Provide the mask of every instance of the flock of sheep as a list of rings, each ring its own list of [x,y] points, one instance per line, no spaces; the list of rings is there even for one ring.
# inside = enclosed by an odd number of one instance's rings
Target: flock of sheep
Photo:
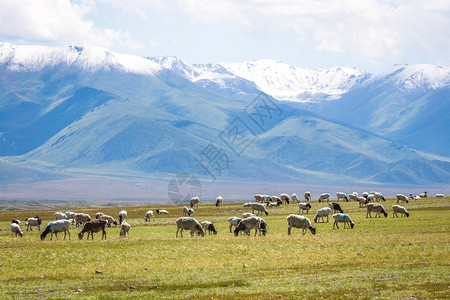
[[[254,196],[255,202],[246,202],[243,206],[251,209],[252,213],[244,213],[242,217],[232,217],[228,218],[230,232],[234,228],[234,235],[238,236],[240,232],[250,235],[250,230],[255,229],[255,235],[265,235],[267,231],[267,223],[258,215],[269,214],[268,208],[276,208],[283,204],[287,205],[291,202],[297,202],[299,207],[299,214],[292,214],[287,217],[288,229],[289,236],[292,228],[302,229],[303,236],[309,229],[312,234],[316,234],[316,229],[308,218],[300,214],[304,212],[308,215],[310,208],[311,193],[307,190],[304,194],[305,202],[301,202],[296,194],[282,194],[278,197],[258,194]],[[127,220],[127,211],[122,211],[118,213],[119,223],[111,216],[98,212],[93,220],[87,213],[76,213],[68,211],[64,213],[55,211],[55,221],[50,221],[41,235],[41,240],[45,239],[47,234],[51,233],[50,241],[54,233],[58,240],[57,232],[64,232],[64,240],[68,234],[70,239],[69,225],[83,226],[78,236],[81,241],[85,233],[93,239],[93,233],[102,232],[102,239],[106,239],[106,232],[105,228],[120,224],[120,236],[128,236],[131,227]],[[314,218],[314,223],[321,222],[329,222],[329,215],[333,212],[333,228],[339,228],[338,223],[344,223],[344,227],[354,228],[354,223],[349,215],[345,213],[338,202],[342,199],[344,201],[358,201],[361,208],[365,205],[367,210],[366,218],[371,217],[374,212],[376,217],[387,216],[387,210],[377,201],[386,201],[383,195],[378,192],[364,192],[360,198],[356,192],[348,195],[338,191],[337,195],[337,202],[330,202],[330,194],[326,193],[319,196],[319,202],[327,201],[329,207],[323,207],[318,210]],[[199,207],[200,197],[193,197],[190,202],[190,207],[182,206],[182,216],[176,220],[177,229],[176,238],[180,232],[181,238],[183,230],[189,230],[192,237],[196,234],[204,236],[206,230],[210,234],[217,234],[214,224],[209,221],[200,222],[190,216],[194,214],[194,207]],[[425,192],[417,196],[396,194],[397,203],[425,198],[429,195]],[[39,232],[42,221],[38,216],[31,218],[25,219],[26,230],[32,231],[33,227],[38,227]],[[409,217],[409,213],[405,207],[398,205],[392,205],[393,217],[404,216]],[[23,236],[19,220],[13,220],[10,229],[13,236]],[[150,210],[145,213],[145,222],[155,220],[154,212]],[[216,200],[216,207],[222,206],[223,197],[219,196]],[[159,215],[170,214],[166,210],[157,209],[155,213]],[[436,197],[445,197],[441,194],[436,194]]]

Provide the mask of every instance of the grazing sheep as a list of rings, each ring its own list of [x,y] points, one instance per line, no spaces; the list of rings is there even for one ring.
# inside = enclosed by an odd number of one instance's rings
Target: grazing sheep
[[[271,202],[271,204],[270,202],[268,206],[269,208],[274,207],[279,207],[280,205],[280,203],[278,202]]]
[[[230,217],[231,218],[228,218],[229,226],[230,234],[232,231],[232,227],[234,226],[235,228],[241,219],[242,218],[237,217]]]
[[[322,222],[324,223],[324,219],[325,215],[327,218],[327,222],[329,222],[329,215],[331,212],[331,208],[327,207],[325,207],[318,210],[315,217],[314,218],[314,222],[317,223],[317,222],[320,217],[322,218]]]
[[[103,215],[105,214],[101,212],[97,212],[95,215],[95,219],[98,219]]]
[[[282,204],[284,202],[277,196],[272,196],[270,197],[272,202],[278,202]]]
[[[69,211],[65,212],[65,214],[66,215],[68,219],[73,219],[75,218],[75,214],[77,213],[74,212]]]
[[[340,212],[338,213],[343,213],[343,211],[338,203],[331,202],[330,204],[329,202],[329,206],[333,211],[333,213]]]
[[[10,228],[12,235],[13,238],[15,233],[15,236],[20,235],[18,236],[23,237],[23,233],[21,229],[20,230],[20,226],[16,223],[11,223]]]
[[[348,198],[346,194],[342,192],[337,192],[336,194],[338,203],[340,199],[345,200],[347,202],[348,202]]]
[[[127,218],[127,211],[123,210],[124,211],[120,211],[118,217],[119,215],[119,224],[122,224],[122,221]]]
[[[170,213],[166,210],[162,210],[156,209],[157,214],[160,215],[164,214],[168,214]]]
[[[260,232],[261,232],[263,236],[265,236],[267,232],[267,224],[265,220],[261,218],[260,219],[261,223],[260,224]]]
[[[303,213],[304,210],[306,210],[306,214],[308,214],[309,210],[311,209],[311,205],[308,203],[299,203],[299,213]]]
[[[267,215],[269,214],[265,206],[265,205],[258,203],[252,203],[251,205],[252,213],[254,213],[256,209],[257,213],[258,216],[261,213],[265,213]]]
[[[258,203],[256,202],[247,202],[245,203],[244,203],[242,207],[251,207],[252,203]]]
[[[369,194],[367,198],[367,202],[375,202],[375,196],[373,194]]]
[[[27,232],[28,230],[32,231],[32,227],[35,226],[37,226],[39,231],[40,231],[40,226],[42,222],[42,220],[38,217],[40,216],[36,216],[33,218],[29,218],[25,219],[25,225],[27,228]]]
[[[177,229],[176,236],[177,237],[180,230],[180,234],[183,239],[182,231],[184,230],[190,230],[191,237],[193,237],[195,232],[199,232],[199,235],[204,236],[204,231],[201,225],[196,219],[188,217],[181,217],[176,220]]]
[[[297,228],[301,228],[302,230],[302,234],[305,235],[307,231],[308,228],[314,236],[316,233],[316,228],[314,228],[311,224],[310,220],[306,217],[299,215],[292,214],[287,217],[288,227],[288,235],[291,235],[291,229],[292,227]]]
[[[407,216],[405,217],[409,217],[409,214],[405,207],[397,205],[394,205],[392,206],[393,210],[393,217],[397,216],[398,217],[397,213],[400,213],[401,215],[402,218],[404,214],[405,215]]]
[[[13,222],[11,223],[20,224],[21,222],[21,221],[17,219],[15,219],[11,221]]]
[[[333,229],[334,229],[336,225],[337,229],[339,229],[338,224],[339,222],[343,222],[344,224],[344,230],[345,228],[347,223],[349,223],[351,228],[355,227],[354,226],[354,222],[351,219],[349,215],[340,213],[336,214],[334,214],[333,217],[335,220],[333,225]]]
[[[217,207],[221,207],[223,202],[223,198],[224,197],[220,196],[216,198],[216,202],[215,206]]]
[[[295,202],[299,203],[299,201],[298,197],[294,192],[291,197],[292,201]]]
[[[60,212],[55,212],[54,215],[55,216],[55,220],[59,220],[68,219],[66,215],[64,213]]]
[[[258,194],[254,195],[254,197],[256,202],[264,202],[265,200],[262,195]]]
[[[121,224],[121,227],[120,236],[126,237],[127,233],[128,235],[129,237],[129,232],[131,227],[129,223],[126,223],[128,222],[124,220]]]
[[[194,213],[194,210],[191,208],[189,208],[185,206],[183,206],[182,211],[182,216],[189,216]]]
[[[381,199],[381,200],[386,201],[386,200],[383,195],[382,193],[378,192],[377,191],[374,195],[376,200],[377,200],[377,201]]]
[[[107,224],[109,222],[103,219],[96,219],[85,223],[83,228],[81,232],[77,235],[81,241],[83,239],[83,235],[87,232],[87,239],[89,239],[89,235],[91,235],[92,240],[94,231],[96,233],[102,231],[102,239],[105,238],[106,240],[106,234],[105,227]]]
[[[145,222],[150,221],[151,221],[152,217],[154,221],[156,221],[152,210],[150,210],[146,212],[145,217]]]
[[[418,195],[417,194],[414,198],[414,200],[419,200],[422,198]]]
[[[283,193],[283,194],[280,195],[280,199],[286,204],[289,205],[290,203],[290,199],[288,194]]]
[[[118,225],[117,221],[111,216],[107,215],[103,215],[105,214],[101,215],[99,219],[103,219],[103,220],[107,221],[107,227],[111,227],[112,224],[117,225]]]
[[[425,192],[420,194],[419,197],[422,198],[427,198],[428,196],[426,190]]]
[[[310,191],[306,191],[304,194],[305,201],[310,201],[311,199],[311,192]]]
[[[200,201],[200,198],[198,197],[193,197],[192,199],[191,197],[190,203],[190,207],[193,208],[196,204],[197,209]]]
[[[363,197],[367,199],[369,195],[369,193],[367,192],[363,192],[362,194],[362,198]]]
[[[91,219],[89,215],[84,213],[77,213],[76,212],[74,220],[75,218],[76,227],[81,226],[85,223],[91,221]]]
[[[243,213],[242,217],[243,215],[243,218],[246,218],[256,216],[255,214],[251,213]]]
[[[321,194],[319,198],[319,202],[324,202],[326,199],[328,203],[331,195],[328,193],[323,193],[325,194]]]
[[[365,204],[366,206],[368,202],[367,198],[363,197],[358,197],[359,207],[364,207]]]
[[[408,199],[405,195],[401,194],[396,194],[397,202],[398,203],[400,202],[398,201],[409,203],[409,201]]]
[[[206,231],[207,229],[210,236],[212,232],[215,236],[217,233],[217,231],[212,223],[208,221],[203,221],[201,224],[205,231]]]
[[[245,218],[240,220],[234,231],[234,236],[238,236],[240,231],[244,232],[248,235],[250,235],[250,231],[251,229],[255,229],[255,237],[257,233],[259,230],[259,235],[261,235],[261,219],[258,217],[254,216],[254,217]]]
[[[436,193],[436,197],[435,195],[436,198],[441,198],[445,197],[444,194]]]
[[[377,203],[368,203],[367,206],[367,210],[366,219],[369,215],[371,218],[371,212],[376,212],[375,217],[381,217],[381,215],[379,214],[383,213],[386,218],[388,214],[382,205]]]
[[[358,194],[356,192],[352,192],[354,193],[348,195],[350,201],[358,201]]]
[[[44,240],[47,234],[51,232],[51,237],[50,239],[51,241],[54,233],[58,241],[57,233],[59,232],[63,232],[63,230],[65,234],[64,237],[64,241],[68,232],[69,236],[69,241],[70,239],[70,230],[69,232],[70,221],[68,220],[59,220],[55,221],[49,222],[46,228],[41,234],[41,240]]]

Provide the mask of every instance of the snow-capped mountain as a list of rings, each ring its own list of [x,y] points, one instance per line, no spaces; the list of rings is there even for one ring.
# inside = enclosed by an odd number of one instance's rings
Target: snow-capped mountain
[[[261,92],[255,81],[236,75],[241,67],[224,65],[190,65],[175,58],[148,59],[116,53],[100,47],[78,46],[56,48],[12,45],[3,42],[0,47],[0,156],[9,156],[7,170],[0,168],[0,177],[9,179],[15,174],[31,174],[35,167],[46,171],[64,169],[67,173],[104,175],[125,178],[170,178],[179,173],[188,172],[207,177],[206,170],[199,165],[199,158],[206,160],[211,149],[219,150],[222,161],[221,178],[232,181],[271,181],[361,184],[411,184],[426,183],[445,184],[450,181],[450,164],[444,160],[427,159],[413,148],[382,137],[375,131],[363,130],[358,122],[347,125],[342,122],[330,121],[330,113],[324,117],[301,108],[305,106],[293,101],[278,101],[268,96],[264,103],[273,105],[277,114],[259,112],[259,118],[265,118],[263,127],[252,118],[256,116],[249,106]],[[394,95],[397,90],[395,81],[385,85],[393,76],[382,76],[368,85],[356,83],[369,75],[363,73],[352,76],[350,71],[336,68],[327,79],[314,81],[320,86],[328,87],[325,99],[337,96],[336,89],[351,89],[338,101],[331,101],[337,105],[342,103],[344,117],[352,105],[360,106],[369,91],[371,105],[391,99],[384,97],[386,89]],[[252,141],[239,155],[229,145],[234,141],[245,142]],[[441,91],[432,98],[438,101],[449,93],[439,86],[433,91]],[[440,127],[449,118],[445,116],[437,123]],[[248,134],[244,137],[235,135],[243,130]],[[343,84],[345,78],[351,78],[348,85]],[[36,177],[48,173],[38,171]],[[46,178],[54,178],[55,174],[51,173]],[[280,73],[289,73],[282,67]]]
[[[200,64],[190,64],[175,57],[166,56],[162,57],[154,57],[149,59],[158,63],[163,67],[167,68],[192,81],[200,83],[206,87],[215,82],[213,86],[222,89],[231,88],[240,88],[244,93],[256,88],[262,91],[278,100],[301,102],[311,102],[337,99],[350,89],[370,77],[370,74],[354,68],[335,67],[330,69],[306,69],[272,60],[257,60],[240,63]]]
[[[154,74],[162,69],[158,64],[137,56],[117,53],[105,48],[94,46],[82,46],[52,47],[23,45],[19,46],[8,43],[0,42],[0,65],[7,65],[8,69],[20,72],[41,71],[47,68],[62,67],[68,67],[85,71],[95,72],[94,71],[114,69],[125,72],[130,72],[142,74]]]
[[[311,69],[303,68],[272,60],[257,60],[240,63],[224,63],[221,65],[237,76],[247,79],[255,83],[259,89],[279,100],[295,101],[304,102],[326,100],[333,100],[337,99],[350,89],[368,78],[370,74],[354,68],[336,67],[328,69]]]

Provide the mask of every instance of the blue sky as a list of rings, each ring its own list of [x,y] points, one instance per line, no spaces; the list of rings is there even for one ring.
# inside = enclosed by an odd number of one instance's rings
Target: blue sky
[[[415,64],[426,63],[449,67],[450,60],[450,0],[339,0],[188,0],[184,1],[168,0],[19,0],[0,0],[0,40],[20,44],[35,44],[53,46],[62,46],[78,44],[98,45],[120,52],[144,56],[174,55],[191,63],[237,62],[255,59],[273,59],[303,67],[316,68],[326,68],[339,65],[358,68],[371,72],[380,72],[395,64]]]

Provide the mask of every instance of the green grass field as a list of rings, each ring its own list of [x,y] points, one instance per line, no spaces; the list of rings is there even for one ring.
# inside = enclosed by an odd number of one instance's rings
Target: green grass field
[[[354,229],[332,229],[332,217],[329,223],[316,223],[317,233],[314,237],[310,232],[303,236],[300,229],[293,229],[293,235],[287,236],[286,215],[299,212],[297,204],[269,210],[270,214],[264,218],[268,224],[268,234],[264,237],[235,236],[229,232],[227,218],[249,212],[238,203],[224,203],[223,207],[217,208],[212,204],[201,204],[193,216],[200,221],[211,220],[219,231],[218,235],[192,238],[185,230],[183,239],[175,237],[176,230],[175,221],[181,214],[181,206],[174,206],[79,209],[72,211],[89,213],[92,218],[98,210],[115,217],[122,208],[128,211],[128,221],[131,225],[130,237],[119,238],[119,227],[107,228],[107,239],[102,241],[100,232],[94,235],[94,240],[78,240],[77,234],[82,228],[71,227],[72,240],[53,240],[40,241],[38,229],[25,233],[23,238],[12,238],[8,227],[12,219],[19,218],[24,231],[24,219],[38,214],[44,220],[41,231],[52,218],[54,211],[18,211],[0,212],[0,299],[27,298],[68,298],[117,299],[130,298],[153,299],[193,298],[197,299],[346,298],[450,298],[450,254],[449,249],[450,198],[429,198],[404,204],[411,214],[410,218],[392,218],[393,198],[383,204],[389,213],[388,217],[366,219],[366,208],[360,208],[356,202],[341,203],[345,213],[349,214],[355,223]],[[144,214],[148,209],[166,209],[171,213],[166,216],[156,216],[156,222],[144,223]],[[327,205],[314,202],[308,217],[312,220],[317,209]]]

